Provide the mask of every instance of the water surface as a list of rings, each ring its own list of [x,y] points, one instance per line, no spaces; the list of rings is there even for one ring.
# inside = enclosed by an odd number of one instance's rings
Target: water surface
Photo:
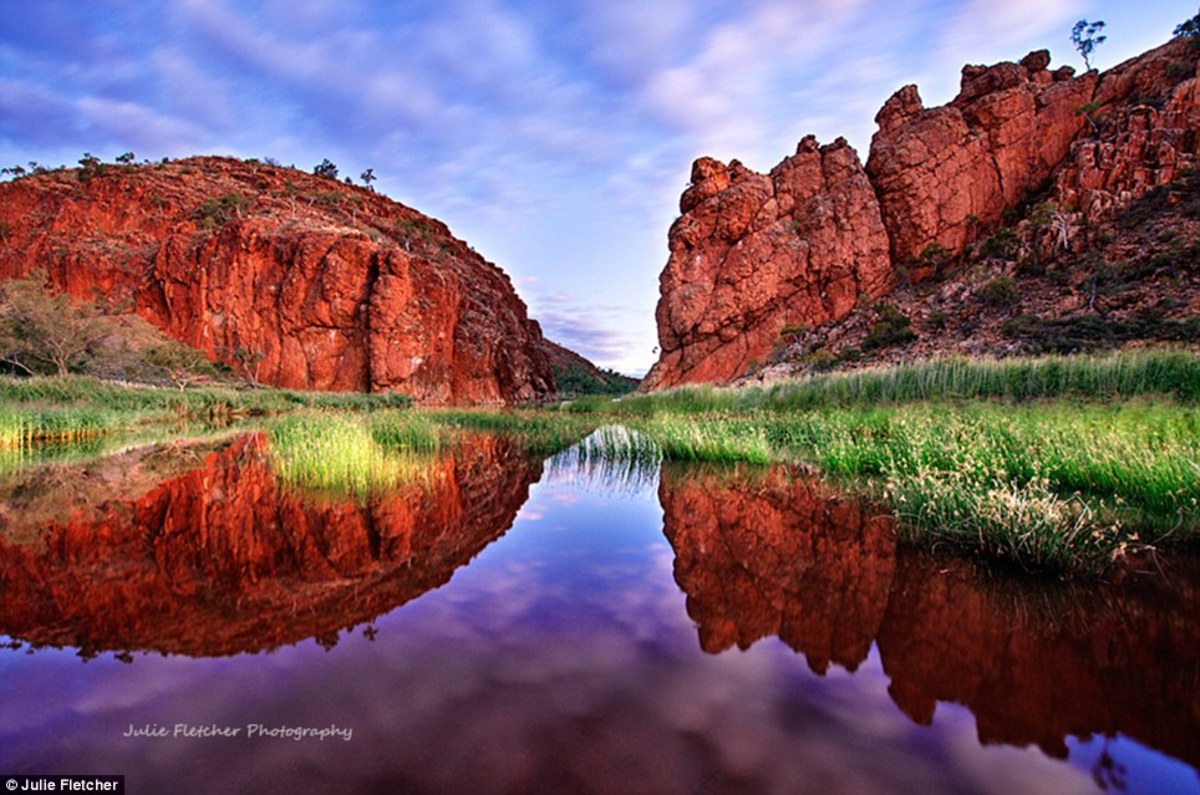
[[[422,476],[369,500],[310,493],[278,483],[264,437],[251,435],[218,443],[153,447],[74,467],[36,468],[0,483],[0,629],[12,643],[0,655],[0,772],[124,773],[132,792],[779,792],[1196,792],[1200,784],[1200,578],[1193,560],[1176,556],[1165,572],[1101,587],[1035,584],[980,572],[966,562],[896,548],[889,519],[808,476],[788,471],[628,467],[580,462],[568,452],[544,462],[504,439],[477,437],[430,461]],[[234,737],[175,736],[176,723],[197,734],[214,727]]]

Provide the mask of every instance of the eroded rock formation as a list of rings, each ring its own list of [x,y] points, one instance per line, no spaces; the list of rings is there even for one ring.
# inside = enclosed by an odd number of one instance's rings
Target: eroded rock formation
[[[646,388],[667,387],[686,382],[724,380],[741,373],[775,343],[784,329],[826,322],[847,315],[860,296],[877,297],[890,287],[887,241],[874,194],[856,152],[842,139],[822,148],[812,136],[801,141],[794,156],[786,159],[767,175],[757,174],[735,161],[727,166],[706,157],[695,161],[691,185],[680,200],[683,214],[670,229],[670,259],[660,278],[661,298],[656,311],[662,355],[643,383]]]
[[[542,335],[504,273],[451,235],[443,224],[372,192],[294,170],[224,158],[193,158],[155,166],[108,167],[81,180],[75,169],[31,176],[0,184],[0,223],[5,232],[0,248],[0,280],[45,270],[55,288],[86,301],[101,296],[114,304],[129,306],[172,336],[269,384],[299,389],[401,391],[422,402],[501,403],[533,399],[554,392],[553,374],[541,346]]]
[[[416,480],[368,503],[317,497],[281,487],[272,471],[264,437],[250,435],[197,457],[193,450],[126,454],[74,472],[47,471],[41,480],[25,481],[4,502],[15,507],[0,514],[0,632],[34,645],[75,646],[83,653],[143,651],[210,656],[265,650],[313,638],[335,644],[339,631],[370,620],[448,581],[454,572],[510,527],[542,465],[499,437],[475,439],[436,461]]]
[[[1091,100],[1097,80],[1095,72],[1076,78],[1070,68],[1048,72],[1049,52],[1039,50],[1018,63],[964,67],[959,95],[949,105],[925,110],[914,85],[905,86],[887,101],[875,119],[880,128],[873,139],[866,168],[877,193],[884,222],[889,234],[893,263],[901,264],[917,259],[930,244],[937,243],[952,251],[960,250],[975,234],[1000,222],[1005,210],[1016,206],[1023,196],[1044,181],[1069,152],[1071,143],[1086,124],[1086,116],[1075,111]]]
[[[1076,228],[1107,209],[1132,201],[1196,164],[1200,148],[1200,89],[1196,78],[1200,49],[1187,40],[1177,39],[1104,73],[1075,74],[1069,66],[1050,71],[1048,51],[1032,52],[1018,63],[964,67],[959,95],[945,106],[926,109],[915,85],[902,87],[882,106],[865,171],[844,141],[820,148],[811,137],[767,176],[748,171],[735,160],[728,167],[710,158],[697,159],[681,203],[682,214],[669,232],[670,258],[660,278],[660,299],[656,313],[661,355],[642,386],[650,389],[690,382],[727,381],[768,360],[782,342],[781,332],[837,321],[848,315],[860,301],[874,301],[893,287],[898,266],[917,279],[1005,222],[1007,213],[1028,209],[1030,202],[1049,200]]]

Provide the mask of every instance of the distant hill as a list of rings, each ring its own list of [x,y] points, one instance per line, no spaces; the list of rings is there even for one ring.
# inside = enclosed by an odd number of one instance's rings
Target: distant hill
[[[608,369],[601,369],[584,357],[562,346],[547,339],[543,339],[542,348],[550,362],[554,374],[558,396],[563,397],[597,394],[622,394],[630,392],[637,388],[639,380]]]

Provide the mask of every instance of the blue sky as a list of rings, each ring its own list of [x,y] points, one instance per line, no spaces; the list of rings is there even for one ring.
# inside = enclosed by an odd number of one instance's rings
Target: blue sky
[[[1049,47],[1055,62],[1083,67],[1068,38],[1076,19],[1106,20],[1108,38],[1092,59],[1101,70],[1169,39],[1174,26],[1198,11],[1192,0],[1149,3],[1055,0],[430,0],[360,3],[343,0],[177,0],[173,2],[0,0],[0,163],[74,164],[85,150],[109,160],[125,150],[153,159],[201,154],[271,157],[306,170],[328,157],[350,176],[373,167],[380,191],[448,223],[454,233],[507,271],[548,336],[607,366],[640,375],[654,360],[658,276],[667,258],[666,236],[695,157],[709,155],[769,170],[808,132],[825,142],[844,135],[865,159],[877,109],[896,88],[915,81],[928,106],[952,99],[962,64],[1016,60],[1034,48]]]

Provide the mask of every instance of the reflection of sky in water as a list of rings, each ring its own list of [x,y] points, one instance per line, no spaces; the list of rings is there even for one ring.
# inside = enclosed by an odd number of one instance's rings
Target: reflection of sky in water
[[[853,676],[834,666],[824,678],[809,674],[803,658],[773,638],[715,656],[703,654],[672,573],[673,553],[662,532],[661,511],[654,488],[606,490],[603,478],[571,477],[550,469],[506,535],[453,575],[452,582],[377,620],[373,642],[358,627],[328,653],[311,641],[266,654],[199,660],[140,655],[128,666],[107,656],[82,664],[68,651],[0,653],[0,770],[124,772],[133,791],[439,791],[452,792],[590,791],[603,792],[1095,792],[1090,771],[1101,742],[1072,743],[1072,765],[1049,759],[1036,749],[979,745],[972,713],[959,705],[939,704],[932,727],[915,725],[892,703],[876,649]],[[351,727],[354,739],[317,741],[123,738],[128,725],[194,723]],[[1119,739],[1108,750],[1125,764],[1131,791],[1185,791],[1198,785],[1194,771]]]

